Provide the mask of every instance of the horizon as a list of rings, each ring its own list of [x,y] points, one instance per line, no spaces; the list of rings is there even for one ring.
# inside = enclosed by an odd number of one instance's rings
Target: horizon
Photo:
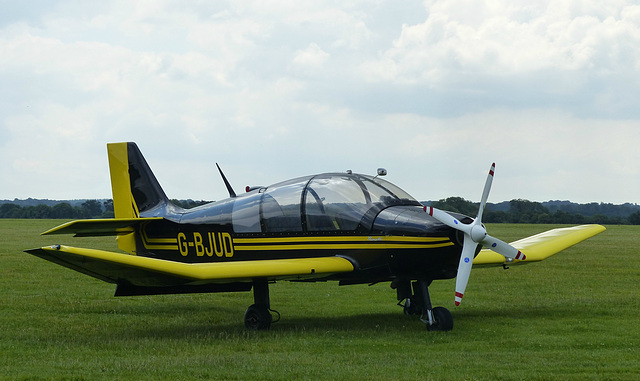
[[[550,200],[540,201],[524,199],[512,199],[510,200],[506,200],[495,202],[487,201],[487,205],[497,205],[509,202],[515,200],[523,200],[542,204],[549,203],[561,203],[566,202],[579,205],[587,205],[592,204],[622,206],[626,205],[635,206],[640,206],[638,203],[628,202],[621,203],[599,202],[577,202],[570,200]],[[105,201],[112,200],[112,197],[106,198],[85,198],[63,199],[53,199],[28,197],[26,198],[16,198],[10,199],[4,198],[0,199],[0,203],[19,202],[25,202],[31,200],[35,201],[64,202],[78,202],[90,200]],[[220,199],[216,200],[191,198],[177,198],[169,197],[170,200],[204,202],[216,202],[224,199]],[[442,199],[425,199],[415,198],[420,202],[435,202],[445,200],[450,197],[461,197],[459,196],[450,196]],[[481,202],[465,199],[464,200],[478,205]]]

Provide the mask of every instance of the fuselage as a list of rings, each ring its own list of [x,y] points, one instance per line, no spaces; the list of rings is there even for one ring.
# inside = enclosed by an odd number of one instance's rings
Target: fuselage
[[[139,229],[138,255],[191,263],[340,256],[352,261],[357,271],[339,275],[339,280],[346,282],[366,282],[390,280],[395,278],[420,279],[446,279],[455,277],[461,250],[461,243],[455,230],[437,221],[426,213],[420,203],[398,187],[382,179],[358,174],[329,173],[298,178],[188,210],[181,209],[167,203],[141,213],[141,217],[163,217],[165,219],[142,224]],[[457,216],[463,222],[465,216]]]

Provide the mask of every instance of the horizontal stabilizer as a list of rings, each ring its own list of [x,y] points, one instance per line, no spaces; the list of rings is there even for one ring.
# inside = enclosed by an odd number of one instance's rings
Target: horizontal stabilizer
[[[134,232],[134,227],[143,222],[162,220],[162,217],[155,217],[151,218],[131,218],[109,219],[95,219],[71,221],[42,233],[42,235],[61,234],[74,234],[79,237],[103,236],[107,236],[128,234]]]
[[[506,261],[503,256],[487,249],[483,249],[475,258],[473,262],[473,267],[482,267],[501,266],[505,264],[511,265],[522,264],[541,261],[580,242],[598,234],[606,230],[604,226],[594,224],[563,228],[559,228],[551,230],[529,237],[510,243],[514,247],[526,255],[526,259],[522,260]]]
[[[356,267],[348,260],[341,257],[330,257],[218,262],[200,263],[186,263],[98,250],[72,247],[60,245],[55,245],[25,251],[31,254],[110,283],[126,284],[143,287],[189,285],[199,285],[215,283],[249,282],[256,278],[262,278],[270,280],[285,280],[310,279],[327,276],[335,273],[352,272]]]

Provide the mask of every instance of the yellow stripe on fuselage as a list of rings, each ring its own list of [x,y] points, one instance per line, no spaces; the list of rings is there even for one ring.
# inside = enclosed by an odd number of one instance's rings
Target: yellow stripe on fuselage
[[[427,245],[409,244],[312,244],[290,245],[272,245],[260,246],[256,245],[248,246],[234,246],[234,251],[249,251],[262,250],[266,251],[283,250],[348,250],[371,249],[430,249],[451,246],[454,244],[448,241],[447,243],[431,244]]]
[[[408,242],[413,242],[417,243],[449,241],[449,237],[417,237],[395,236],[331,236],[327,237],[319,236],[309,236],[305,237],[286,237],[264,238],[234,238],[234,243],[245,244],[258,242],[265,243],[285,243],[308,242],[376,242],[385,241]]]
[[[294,237],[272,238],[236,238],[233,240],[234,246],[234,250],[239,251],[272,250],[348,250],[371,249],[426,249],[446,247],[454,244],[446,237],[415,237],[393,236],[343,236],[321,237]]]
[[[372,249],[376,250],[395,249],[432,249],[455,245],[448,237],[417,237],[395,236],[305,236],[303,237],[278,237],[232,238],[233,251],[275,251],[314,250],[355,250]],[[149,250],[179,250],[178,238],[153,238],[149,237],[144,226],[140,231],[144,247]]]

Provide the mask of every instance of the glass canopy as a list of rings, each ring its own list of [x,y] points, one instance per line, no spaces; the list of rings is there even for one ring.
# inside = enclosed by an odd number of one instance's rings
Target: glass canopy
[[[348,231],[369,230],[377,214],[387,207],[399,205],[421,205],[414,198],[396,186],[382,179],[363,175],[334,173],[300,178],[276,184],[235,198],[232,213],[233,228],[236,233],[263,233]]]

